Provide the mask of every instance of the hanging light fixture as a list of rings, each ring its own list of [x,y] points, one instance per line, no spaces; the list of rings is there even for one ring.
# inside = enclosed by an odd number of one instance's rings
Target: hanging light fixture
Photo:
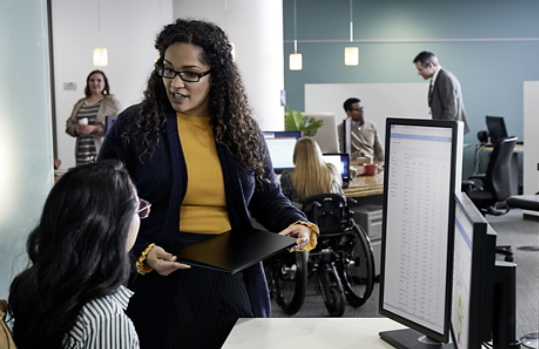
[[[296,0],[294,0],[294,54],[290,54],[289,59],[289,66],[290,70],[302,70],[303,63],[302,60],[302,55],[297,53],[297,37],[296,16]]]
[[[345,65],[348,66],[357,66],[359,63],[359,48],[357,47],[346,47],[345,50]],[[350,0],[350,42],[353,42],[353,27],[352,6],[352,0]]]
[[[93,50],[93,65],[96,66],[108,66],[108,52],[106,47],[95,47]],[[98,16],[98,39],[100,43],[101,41],[100,24],[100,0],[97,0]]]
[[[105,47],[97,47],[93,49],[93,65],[96,66],[107,66],[108,64],[108,55],[107,48]]]

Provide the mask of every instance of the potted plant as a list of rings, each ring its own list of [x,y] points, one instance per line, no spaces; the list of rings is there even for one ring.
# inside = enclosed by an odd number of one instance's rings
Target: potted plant
[[[319,128],[323,125],[323,120],[316,120],[312,117],[308,116],[304,116],[300,111],[292,110],[286,106],[285,123],[285,131],[301,131],[303,136],[315,136]]]

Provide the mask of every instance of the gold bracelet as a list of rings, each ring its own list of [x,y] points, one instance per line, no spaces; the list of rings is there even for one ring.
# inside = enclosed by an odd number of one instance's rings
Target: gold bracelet
[[[305,248],[298,250],[302,252],[305,251],[309,251],[315,248],[317,244],[317,238],[319,234],[319,228],[316,224],[309,222],[302,221],[298,221],[292,224],[300,224],[309,227],[311,231],[311,235],[309,241],[309,243],[304,247]]]
[[[141,255],[136,262],[136,268],[138,273],[142,275],[144,275],[152,271],[154,269],[145,263],[148,254],[155,245],[156,244],[152,243],[143,251]]]

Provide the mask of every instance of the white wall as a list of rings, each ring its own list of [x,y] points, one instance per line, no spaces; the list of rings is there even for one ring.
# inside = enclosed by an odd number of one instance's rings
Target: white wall
[[[529,195],[533,194],[539,191],[539,150],[539,138],[537,135],[539,128],[539,81],[524,82],[524,135],[523,133],[525,151],[523,157],[523,193]]]
[[[364,116],[375,123],[383,143],[385,139],[385,118],[390,117],[425,119],[430,118],[427,102],[428,83],[373,83],[369,84],[305,84],[305,112],[311,113],[322,112],[330,112],[336,115],[337,125],[347,116],[342,106],[346,99],[354,97],[360,99],[362,104],[365,108]]]
[[[74,148],[76,139],[65,133],[65,123],[76,101],[84,96],[86,78],[90,71],[97,69],[103,70],[108,78],[112,93],[121,103],[123,108],[139,102],[148,77],[158,53],[154,47],[155,36],[163,26],[172,22],[173,15],[172,0],[52,0],[55,96],[56,108],[56,129],[58,156],[62,161],[61,169],[75,166]],[[109,55],[109,65],[105,67],[94,67],[92,60],[93,47],[107,47]],[[63,90],[66,82],[76,82],[76,90]]]
[[[283,33],[283,9],[281,0],[174,0],[174,18],[192,18],[212,21],[226,32],[229,39],[235,45],[236,53],[236,63],[241,73],[254,115],[262,130],[284,130],[284,108],[280,104],[280,93],[284,88]]]
[[[17,1],[0,1],[0,52],[5,53],[0,60],[0,192],[2,196],[0,203],[0,298],[6,298],[12,280],[27,264],[27,257],[25,249],[26,239],[29,233],[36,225],[40,216],[42,205],[53,183],[53,157],[50,76],[48,51],[50,46],[47,28],[47,8],[46,1],[40,0]]]

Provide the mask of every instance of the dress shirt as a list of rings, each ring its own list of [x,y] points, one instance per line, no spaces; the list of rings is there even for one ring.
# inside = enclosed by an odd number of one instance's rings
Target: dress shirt
[[[127,348],[132,349],[139,349],[139,340],[134,326],[132,322],[124,312],[133,293],[124,286],[120,286],[120,288],[113,294],[93,300],[84,305],[73,328],[65,336],[62,347],[72,349],[108,348],[121,349]]]

